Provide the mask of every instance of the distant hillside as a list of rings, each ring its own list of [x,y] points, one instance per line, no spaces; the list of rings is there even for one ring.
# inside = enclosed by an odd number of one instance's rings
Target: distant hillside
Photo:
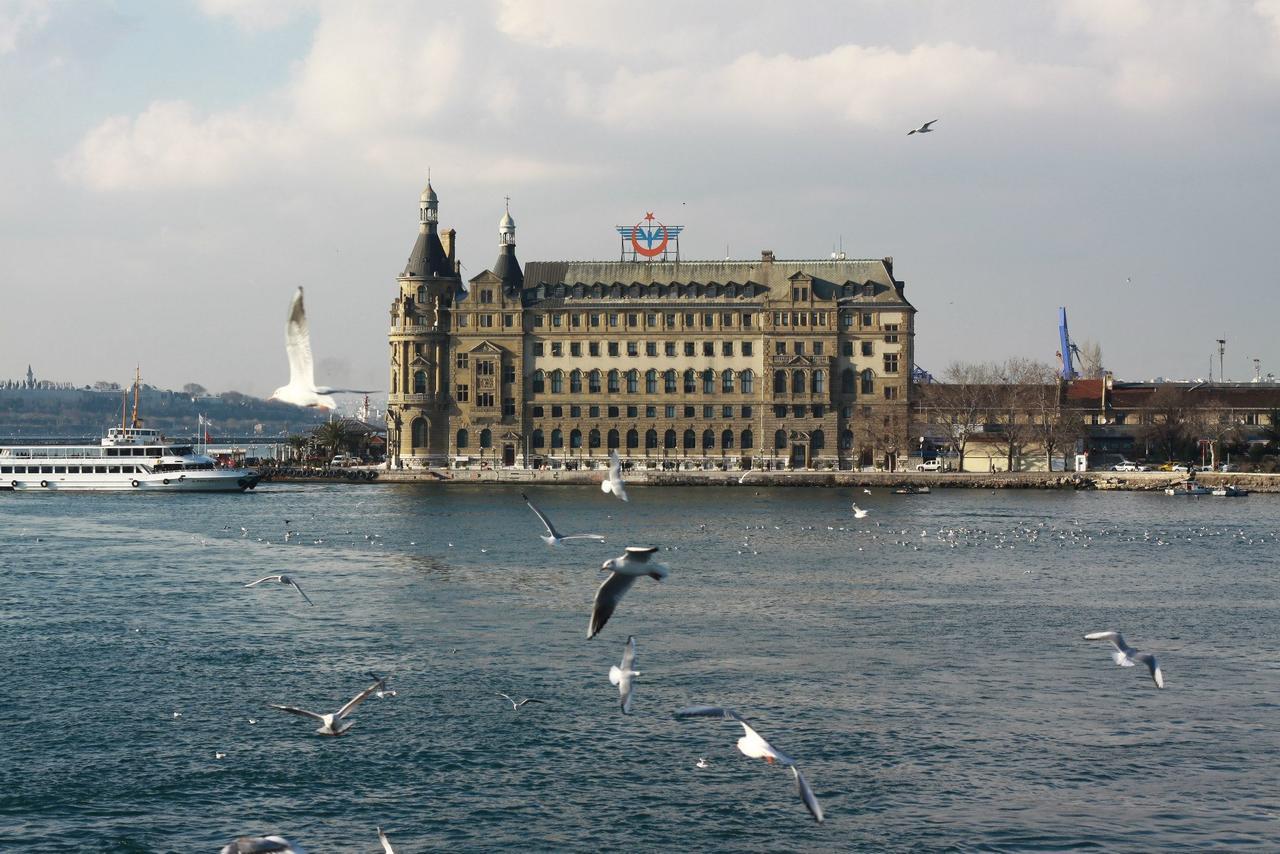
[[[144,426],[159,429],[174,437],[193,437],[197,434],[199,416],[204,415],[212,424],[213,438],[260,435],[267,438],[306,432],[327,419],[327,414],[231,392],[215,396],[194,397],[186,393],[146,387],[141,391],[139,409]],[[100,391],[85,389],[36,389],[0,388],[0,441],[29,441],[52,438],[80,438],[104,435],[108,427],[120,425],[122,397],[120,391]]]

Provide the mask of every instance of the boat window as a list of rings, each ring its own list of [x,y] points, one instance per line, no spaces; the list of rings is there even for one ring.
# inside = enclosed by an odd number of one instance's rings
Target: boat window
[[[108,467],[108,473],[113,474],[117,474],[121,473],[121,466],[117,465],[112,465]]]
[[[67,468],[65,465],[53,466],[53,474],[63,474],[67,473]]]
[[[106,448],[106,456],[118,456],[118,449],[114,448]]]
[[[0,466],[0,473],[9,474],[13,473],[13,466]]]
[[[135,447],[131,449],[131,456],[143,456],[143,449]]]
[[[167,452],[172,455],[181,456],[191,455],[193,451],[191,447],[187,446],[180,447],[174,447],[167,449]]]
[[[94,472],[97,474],[104,474],[108,473],[107,466],[102,465],[98,465],[94,467]]]

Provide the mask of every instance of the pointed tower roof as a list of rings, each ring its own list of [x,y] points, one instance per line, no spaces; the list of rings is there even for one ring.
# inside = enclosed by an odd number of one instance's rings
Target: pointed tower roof
[[[438,225],[438,198],[428,178],[428,183],[420,197],[420,231],[402,274],[403,277],[426,278],[434,276],[443,277],[452,277],[456,275],[453,265],[446,253],[437,233]]]
[[[499,240],[500,252],[492,271],[502,282],[504,291],[517,292],[523,288],[524,276],[515,253],[515,223],[509,212],[509,197],[508,207],[499,223]]]

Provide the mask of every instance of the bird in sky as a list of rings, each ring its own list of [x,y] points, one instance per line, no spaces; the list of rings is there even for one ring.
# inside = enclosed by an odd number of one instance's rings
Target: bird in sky
[[[856,519],[860,519],[864,518],[868,515],[869,511],[861,508],[855,503],[850,506]]]
[[[608,473],[601,485],[602,492],[614,494],[624,502],[628,501],[624,483],[621,472],[621,460],[616,450],[611,449]]]
[[[594,534],[562,535],[555,528],[547,516],[530,501],[525,494],[521,493],[522,498],[543,523],[547,531],[546,535],[540,535],[542,540],[550,546],[560,546],[569,540],[584,539],[604,542],[605,536]]]
[[[763,759],[771,765],[776,763],[789,768],[797,783],[798,792],[804,805],[819,824],[825,820],[822,808],[805,777],[799,770],[793,759],[775,748],[733,710],[716,706],[700,705],[680,709],[675,712],[675,718],[680,719],[695,717],[708,717],[732,721],[743,726],[744,734],[737,742],[738,751],[751,758]]]
[[[634,670],[636,651],[636,644],[634,636],[629,636],[624,651],[620,666],[610,666],[609,679],[612,684],[618,687],[620,695],[620,704],[623,714],[630,714],[632,701],[633,685],[633,677],[641,675],[639,671]]]
[[[518,710],[524,705],[528,703],[541,703],[544,701],[534,698],[527,697],[517,701],[507,694],[500,692],[495,692],[496,695],[504,698],[512,705],[513,711]]]
[[[287,585],[294,587],[306,602],[310,605],[314,604],[298,584],[291,576],[284,574],[276,574],[259,579],[243,586],[250,588],[266,582],[272,582]]]
[[[303,301],[303,288],[299,286],[292,301],[286,327],[286,349],[290,370],[290,379],[287,385],[277,388],[268,400],[277,400],[297,406],[332,410],[337,406],[330,396],[340,393],[367,394],[372,390],[342,389],[315,385],[314,366],[309,336],[309,328]]]
[[[595,637],[604,626],[625,594],[639,577],[647,575],[660,582],[669,576],[669,567],[650,558],[658,551],[657,547],[627,547],[625,555],[603,562],[601,570],[610,573],[598,589],[593,604],[588,634],[589,639]]]
[[[317,734],[328,736],[339,736],[345,734],[355,723],[344,722],[346,718],[362,703],[379,688],[380,683],[375,682],[354,697],[334,713],[321,714],[295,707],[269,704],[271,708],[277,709],[294,715],[312,718],[321,722],[321,726],[316,730]]]
[[[305,854],[304,849],[296,845],[283,837],[275,835],[260,837],[240,837],[225,846],[220,850],[220,854]]]
[[[1114,650],[1112,654],[1113,661],[1119,666],[1132,667],[1140,662],[1147,667],[1156,686],[1160,689],[1164,689],[1164,682],[1162,673],[1155,656],[1149,653],[1140,652],[1133,648],[1129,647],[1121,633],[1116,631],[1104,631],[1087,634],[1083,637],[1087,640],[1104,640],[1112,643]]]
[[[920,127],[909,131],[908,135],[919,133],[928,133],[933,132],[931,125],[939,121],[936,119],[925,123]]]

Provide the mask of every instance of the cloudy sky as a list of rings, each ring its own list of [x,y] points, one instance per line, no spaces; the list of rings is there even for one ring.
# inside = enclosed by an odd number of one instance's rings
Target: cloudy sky
[[[496,0],[466,3],[203,0],[184,3],[0,1],[0,377],[18,377],[31,362],[41,377],[74,381],[126,380],[139,362],[148,382],[265,394],[286,379],[282,327],[292,289],[305,284],[320,382],[385,386],[387,311],[417,229],[417,198],[430,166],[444,226],[456,228],[466,277],[492,264],[504,196],[510,195],[521,260],[615,258],[617,224],[632,224],[647,211],[684,226],[685,258],[752,258],[768,247],[784,258],[823,258],[840,244],[851,257],[891,256],[918,312],[917,361],[938,372],[955,359],[1055,358],[1057,306],[1068,305],[1075,339],[1100,341],[1106,365],[1121,378],[1201,377],[1224,334],[1228,378],[1249,378],[1255,357],[1279,375],[1280,163],[1280,0],[1064,0],[1060,2],[725,2],[644,4],[587,0]],[[907,137],[906,130],[936,117],[936,134]]]

